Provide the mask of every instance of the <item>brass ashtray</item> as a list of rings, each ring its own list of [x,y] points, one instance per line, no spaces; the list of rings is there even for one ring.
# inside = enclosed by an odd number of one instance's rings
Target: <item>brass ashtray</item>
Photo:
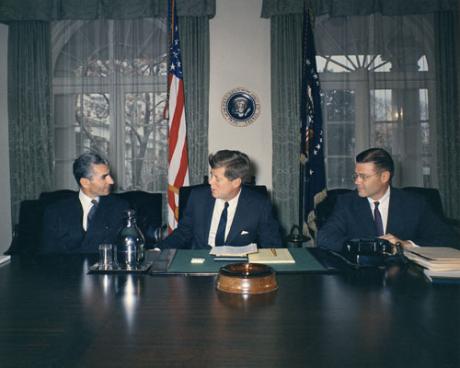
[[[274,270],[270,267],[264,264],[246,263],[233,263],[220,268],[217,279],[216,288],[221,291],[230,293],[241,294],[261,294],[271,292],[277,290],[278,288]]]

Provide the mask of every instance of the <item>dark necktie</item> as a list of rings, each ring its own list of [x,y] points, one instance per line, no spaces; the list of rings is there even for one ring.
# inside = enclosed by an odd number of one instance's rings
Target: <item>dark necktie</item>
[[[88,213],[87,218],[87,230],[90,228],[91,224],[94,219],[98,204],[98,201],[95,199],[91,200],[92,204],[93,204]]]
[[[375,207],[374,208],[374,219],[376,232],[377,236],[381,236],[384,235],[383,224],[381,214],[378,208],[379,204],[378,200],[377,202],[374,202]]]
[[[215,245],[217,246],[224,245],[225,243],[225,230],[226,230],[228,206],[229,206],[228,202],[225,202],[224,208],[221,215],[216,234],[215,241]]]

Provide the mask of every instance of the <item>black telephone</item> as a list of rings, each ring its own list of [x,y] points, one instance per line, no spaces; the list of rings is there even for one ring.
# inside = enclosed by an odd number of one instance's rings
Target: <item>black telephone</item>
[[[341,254],[347,261],[356,266],[373,267],[383,266],[386,259],[391,258],[395,256],[394,248],[390,242],[384,239],[378,238],[372,239],[352,239],[345,241]],[[396,245],[396,254],[400,254],[401,252],[400,246]]]

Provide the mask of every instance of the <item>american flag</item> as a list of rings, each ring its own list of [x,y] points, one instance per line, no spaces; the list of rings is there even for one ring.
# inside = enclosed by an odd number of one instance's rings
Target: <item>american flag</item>
[[[169,164],[168,173],[168,228],[170,232],[177,227],[178,215],[178,198],[179,188],[185,185],[189,185],[189,175],[186,131],[184,87],[178,26],[174,0],[169,1],[169,17],[171,37],[169,60],[168,85],[168,110],[169,132],[169,151],[168,160]]]
[[[323,127],[321,107],[320,84],[316,63],[316,54],[314,38],[309,10],[305,10],[304,15],[303,46],[302,85],[301,102],[301,164],[303,167],[302,187],[301,198],[303,201],[301,209],[303,213],[302,220],[304,224],[304,233],[309,233],[311,230],[316,231],[314,223],[314,211],[315,207],[326,195],[326,186],[324,156],[324,144]]]

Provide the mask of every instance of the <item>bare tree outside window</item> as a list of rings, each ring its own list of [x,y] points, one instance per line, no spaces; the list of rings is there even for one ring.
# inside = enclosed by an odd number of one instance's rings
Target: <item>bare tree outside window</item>
[[[166,98],[167,58],[167,35],[165,23],[156,19],[140,19],[136,20],[99,20],[87,22],[77,21],[56,22],[53,26],[54,52],[54,89],[57,151],[56,156],[56,181],[59,187],[68,187],[74,185],[70,175],[70,166],[75,156],[86,150],[94,150],[109,158],[120,190],[166,191],[167,171],[167,140],[168,128],[164,113]]]

